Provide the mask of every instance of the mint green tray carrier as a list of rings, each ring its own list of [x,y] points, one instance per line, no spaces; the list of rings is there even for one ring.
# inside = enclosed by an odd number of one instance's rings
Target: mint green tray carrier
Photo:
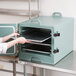
[[[19,53],[19,59],[25,61],[34,62],[39,63],[50,64],[54,65],[55,64],[65,57],[66,56],[71,52],[73,51],[73,47],[74,33],[74,19],[70,17],[62,17],[61,13],[56,12],[51,16],[42,16],[35,18],[34,18],[30,20],[25,21],[21,23],[19,23],[19,32],[20,34],[22,30],[20,29],[23,27],[27,27],[38,28],[49,29],[53,32],[51,32],[51,36],[52,42],[51,40],[51,45],[50,45],[52,49],[51,50],[50,49],[51,53],[47,55],[48,54],[45,54],[34,52],[29,51],[31,50],[27,51],[25,49],[24,53],[22,49],[21,50],[21,46],[20,44]],[[59,35],[61,36],[53,36],[57,33],[61,34]],[[56,53],[55,54],[55,50],[57,50],[58,48],[58,52]]]

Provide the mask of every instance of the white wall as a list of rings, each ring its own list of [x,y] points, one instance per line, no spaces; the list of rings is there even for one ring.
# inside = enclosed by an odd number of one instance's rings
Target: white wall
[[[48,16],[52,15],[53,12],[61,12],[63,16],[74,17],[76,19],[76,9],[75,11],[76,7],[76,0],[40,0],[40,11],[41,11],[40,15],[50,15]],[[1,7],[4,8],[12,8],[12,9],[14,8],[17,9],[15,8],[20,9],[26,9],[27,5],[24,1],[20,2],[22,1],[16,2],[18,1],[14,2],[13,0],[9,2],[7,1],[0,1],[0,9]],[[26,20],[24,19],[28,19],[24,16],[16,16],[4,15],[0,14],[0,23],[16,23]],[[63,73],[51,71],[51,75],[49,71],[48,70],[48,74],[50,74],[47,76],[65,76],[63,75],[68,76],[75,76],[73,75],[70,74],[70,75],[66,73],[65,74]],[[74,31],[75,36],[74,41],[74,48],[76,51],[76,46],[75,48],[76,44],[76,28]],[[75,29],[76,27],[76,23],[75,24]],[[76,22],[76,20],[74,21]]]
[[[63,16],[76,17],[76,12],[75,7],[76,9],[76,3],[75,5],[76,1],[76,0],[41,0],[41,7],[40,8],[42,12],[42,14],[46,15],[50,15],[54,12],[57,11],[62,13],[63,15]]]

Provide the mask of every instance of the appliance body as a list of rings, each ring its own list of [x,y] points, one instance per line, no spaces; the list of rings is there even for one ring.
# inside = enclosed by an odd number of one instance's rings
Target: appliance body
[[[72,18],[66,17],[62,17],[61,14],[54,13],[52,16],[42,16],[35,18],[34,18],[30,20],[24,21],[26,22],[19,23],[19,32],[21,35],[22,36],[31,41],[31,43],[26,43],[22,45],[19,45],[19,59],[25,61],[35,62],[39,63],[50,64],[54,65],[71,52],[73,51],[73,41],[74,25],[74,19]]]
[[[3,37],[15,32],[16,32],[17,26],[16,24],[0,24],[0,37]],[[8,49],[6,53],[7,54],[0,54],[0,56],[17,56],[17,50],[16,52],[17,48],[16,49],[17,46],[15,44],[14,46]],[[11,38],[7,41],[6,42],[13,40],[13,37]],[[14,36],[14,38],[15,38],[15,37]]]

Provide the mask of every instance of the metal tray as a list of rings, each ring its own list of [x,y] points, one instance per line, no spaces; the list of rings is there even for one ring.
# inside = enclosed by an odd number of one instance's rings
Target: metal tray
[[[38,45],[49,46],[50,48],[51,44],[49,44],[38,42],[31,42],[28,44],[34,44]]]
[[[26,32],[26,30],[22,32],[22,34],[21,35],[25,37],[27,39],[31,41],[38,42],[43,42],[49,39],[50,37],[51,39],[51,31],[47,29],[41,29],[38,28],[34,29],[30,29],[29,31],[27,30]]]
[[[33,42],[40,42],[41,43],[45,41],[50,38],[52,37],[47,37],[49,38],[45,37],[41,37],[43,38],[37,37],[34,38],[32,37],[25,36],[26,39]]]
[[[23,50],[28,51],[40,53],[49,54],[51,53],[51,51],[47,52],[38,50],[27,49],[23,48]]]
[[[50,53],[51,51],[50,52],[51,48],[52,47],[46,46],[46,47],[43,45],[32,44],[26,43],[28,44],[23,44],[22,47],[23,50],[29,51],[40,52],[45,53],[43,52],[47,53]]]

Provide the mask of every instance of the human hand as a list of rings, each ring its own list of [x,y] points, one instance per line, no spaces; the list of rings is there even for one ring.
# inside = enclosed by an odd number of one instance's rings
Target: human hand
[[[12,37],[13,36],[18,37],[16,36],[21,35],[17,33],[13,33],[9,35]]]
[[[15,38],[20,34],[17,33],[13,33],[9,35],[8,35],[4,37],[3,36],[2,42],[4,42],[13,37],[14,35],[15,37]]]
[[[17,43],[23,44],[25,43],[29,43],[31,42],[23,37],[20,37],[16,39]]]

